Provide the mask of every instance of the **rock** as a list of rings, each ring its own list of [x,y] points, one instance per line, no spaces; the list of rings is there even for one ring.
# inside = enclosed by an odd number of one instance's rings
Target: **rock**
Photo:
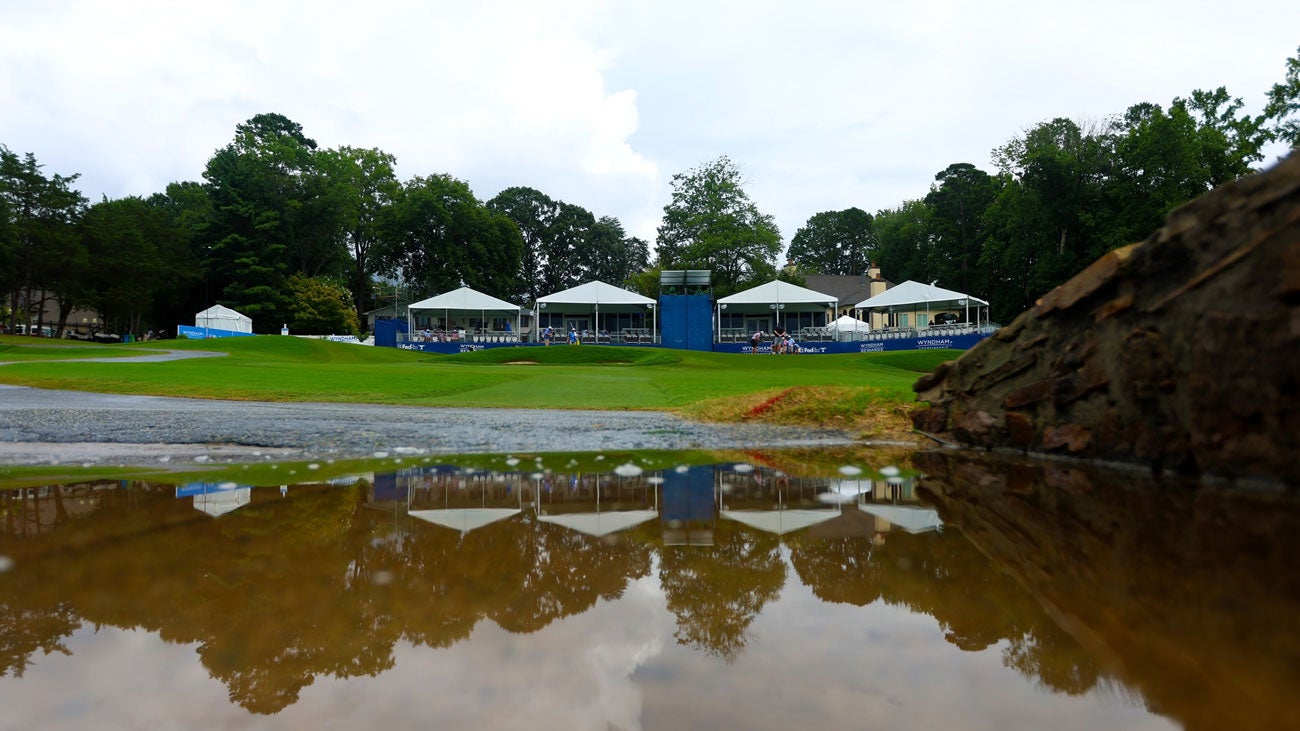
[[[1155,470],[1300,484],[1300,155],[1293,155],[1272,170],[1226,185],[1172,212],[1161,229],[1142,242],[1109,253],[967,353],[919,382],[914,389],[932,407],[917,413],[918,428],[969,446],[1061,454],[1141,465]]]

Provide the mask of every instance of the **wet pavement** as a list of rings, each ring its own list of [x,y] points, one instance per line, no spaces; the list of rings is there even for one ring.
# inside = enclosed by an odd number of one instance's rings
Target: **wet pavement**
[[[438,453],[524,451],[594,451],[604,449],[715,449],[846,444],[855,440],[842,430],[753,424],[696,423],[665,413],[623,411],[433,408],[362,404],[241,402],[48,390],[0,385],[0,464],[32,464],[54,462],[109,464],[153,462],[163,457],[186,459],[218,450],[224,459],[257,459],[271,449],[281,459],[314,456],[369,456],[377,451],[416,450]]]

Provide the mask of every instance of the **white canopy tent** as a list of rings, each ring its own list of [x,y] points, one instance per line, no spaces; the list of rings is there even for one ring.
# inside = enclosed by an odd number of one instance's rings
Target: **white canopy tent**
[[[862,503],[857,506],[862,511],[887,521],[893,526],[914,534],[940,529],[943,524],[936,510],[914,506],[903,506],[887,504]]]
[[[658,517],[658,512],[653,510],[623,511],[587,513],[570,513],[555,515],[539,515],[538,519],[543,522],[559,525],[595,537],[602,537],[643,523]]]
[[[880,294],[857,303],[854,309],[865,310],[887,310],[891,312],[920,312],[943,311],[964,309],[966,314],[965,321],[970,323],[970,305],[976,305],[976,320],[979,316],[978,307],[988,306],[988,302],[969,295],[929,284],[908,280]]]
[[[414,312],[442,312],[445,320],[449,324],[453,313],[463,317],[477,313],[481,322],[486,322],[488,314],[513,316],[515,323],[515,332],[519,333],[521,307],[477,291],[467,286],[462,286],[458,289],[419,301],[408,306],[408,336],[414,331]]]
[[[650,313],[652,320],[651,333],[657,331],[656,302],[650,298],[597,280],[555,293],[537,298],[535,315],[539,322],[543,310],[557,311],[565,314],[573,312],[585,312],[589,310],[593,313],[594,328],[597,332],[601,332],[600,314],[603,309],[606,314],[619,313]]]
[[[831,325],[839,336],[840,341],[848,341],[848,339],[856,339],[859,334],[871,333],[871,323],[865,323],[852,315],[844,315],[836,319]]]
[[[779,536],[809,527],[839,517],[841,512],[837,509],[781,509],[761,511],[742,511],[720,510],[721,517],[745,524],[753,528],[773,533]]]
[[[722,310],[744,313],[775,313],[776,323],[780,323],[783,311],[815,312],[820,311],[836,312],[839,303],[836,297],[779,280],[773,281],[721,298],[717,302],[716,320],[719,328],[717,336],[721,341]]]
[[[217,304],[195,314],[195,327],[222,330],[252,334],[252,319],[230,308]]]
[[[513,508],[458,508],[452,509],[415,510],[408,511],[408,515],[427,522],[457,530],[463,535],[471,531],[520,513],[521,509]]]
[[[195,509],[214,517],[219,517],[251,503],[251,487],[244,486],[232,489],[225,489],[209,491],[193,496],[192,501]]]

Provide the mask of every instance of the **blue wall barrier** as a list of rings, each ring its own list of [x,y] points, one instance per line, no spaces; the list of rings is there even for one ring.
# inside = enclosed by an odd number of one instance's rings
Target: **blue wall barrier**
[[[183,336],[189,339],[203,339],[246,336],[251,336],[254,334],[213,328],[179,325],[177,328],[177,337]]]

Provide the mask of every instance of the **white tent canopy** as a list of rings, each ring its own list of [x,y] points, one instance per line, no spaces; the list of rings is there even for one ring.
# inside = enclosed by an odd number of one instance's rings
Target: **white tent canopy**
[[[882,504],[864,503],[858,505],[859,509],[878,518],[888,521],[892,526],[897,527],[910,533],[919,533],[940,529],[943,524],[936,511],[928,508]]]
[[[219,517],[235,510],[251,502],[251,487],[241,487],[233,489],[227,489],[205,492],[201,494],[194,495],[192,499],[194,508],[214,517]]]
[[[252,333],[252,319],[232,309],[218,304],[195,314],[195,327],[214,329],[245,333]]]
[[[476,529],[507,518],[520,513],[521,509],[511,508],[467,508],[465,509],[450,509],[416,510],[408,511],[408,515],[432,523],[460,531],[462,535]]]
[[[565,290],[538,298],[537,303],[612,306],[617,305],[646,306],[655,304],[655,300],[600,281],[593,281]]]
[[[962,293],[929,284],[908,280],[877,295],[860,302],[854,307],[864,310],[885,310],[906,312],[960,310],[967,310],[966,322],[970,322],[969,309],[972,305],[977,307],[989,305],[987,301]]]
[[[832,327],[839,331],[846,332],[868,332],[871,330],[869,323],[849,315],[844,315],[835,320],[832,324]]]
[[[826,308],[836,308],[838,301],[836,297],[822,293],[779,280],[775,280],[719,299],[717,303],[726,305],[769,304],[813,304]]]
[[[783,313],[836,312],[839,300],[833,296],[779,280],[775,280],[717,300],[715,318],[718,329],[716,336],[721,341],[724,316],[724,311],[729,315],[741,315],[747,318],[772,312],[778,325],[782,323]],[[814,325],[822,325],[814,319]]]
[[[537,516],[540,521],[561,526],[596,537],[602,537],[640,524],[658,517],[657,510],[635,510],[629,511],[586,513],[575,513]]]
[[[787,509],[783,510],[759,511],[737,511],[723,510],[719,512],[722,517],[742,523],[751,527],[778,535],[782,535],[839,517],[841,513],[837,510],[819,509]]]
[[[606,314],[617,313],[650,313],[653,322],[656,318],[656,300],[597,280],[538,298],[536,304],[538,318],[545,311],[553,313],[570,314],[593,312],[594,327],[597,331],[601,331],[600,315],[603,310]],[[652,325],[651,332],[657,330],[657,326]]]
[[[408,333],[414,329],[414,312],[442,312],[445,319],[449,321],[453,313],[463,316],[477,313],[482,321],[486,321],[488,314],[512,316],[515,320],[515,329],[517,333],[520,325],[519,319],[521,307],[477,291],[467,286],[462,286],[457,289],[408,305]]]

